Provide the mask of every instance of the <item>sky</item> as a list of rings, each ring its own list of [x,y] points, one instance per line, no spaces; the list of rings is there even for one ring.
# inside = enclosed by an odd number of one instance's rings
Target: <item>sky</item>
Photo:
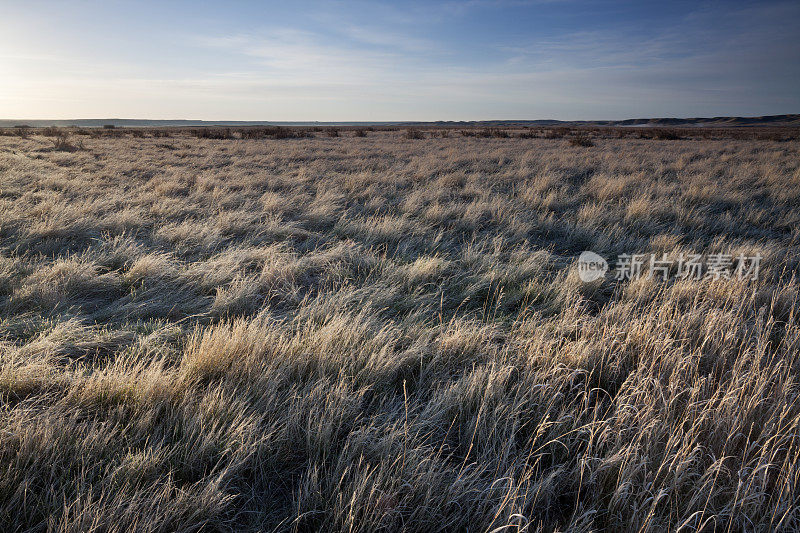
[[[86,1],[0,0],[0,119],[124,118],[287,121],[358,121],[531,119],[592,120],[649,117],[743,116],[800,113],[800,1],[685,1],[493,0],[384,2],[328,1]]]

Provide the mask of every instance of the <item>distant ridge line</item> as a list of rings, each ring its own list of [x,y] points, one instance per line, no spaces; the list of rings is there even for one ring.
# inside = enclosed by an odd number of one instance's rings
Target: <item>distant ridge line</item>
[[[474,126],[537,126],[541,127],[554,126],[609,126],[668,127],[672,126],[693,127],[744,127],[751,126],[800,127],[800,113],[751,117],[734,117],[730,116],[682,118],[641,118],[621,120],[579,121],[566,121],[551,119],[529,120],[440,121],[361,121],[339,122],[307,121],[288,122],[284,121],[215,121],[180,119],[176,120],[118,119],[23,120],[0,119],[0,127],[6,128],[22,125],[37,127],[57,126],[62,127],[72,126],[89,128],[110,125],[117,127],[165,127],[262,126],[461,126],[465,127]]]

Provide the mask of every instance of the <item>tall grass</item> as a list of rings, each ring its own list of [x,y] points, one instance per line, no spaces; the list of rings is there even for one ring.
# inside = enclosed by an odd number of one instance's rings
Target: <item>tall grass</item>
[[[796,142],[595,137],[592,150],[573,147],[562,138],[428,137],[424,143],[406,142],[403,131],[281,141],[282,129],[235,140],[176,132],[170,138],[86,137],[83,151],[55,151],[43,136],[0,137],[0,528],[4,531],[378,531],[663,531],[764,531],[797,529],[800,445],[798,274],[800,159]],[[586,248],[610,258],[622,253],[742,253],[763,256],[759,279],[579,281],[575,259]]]

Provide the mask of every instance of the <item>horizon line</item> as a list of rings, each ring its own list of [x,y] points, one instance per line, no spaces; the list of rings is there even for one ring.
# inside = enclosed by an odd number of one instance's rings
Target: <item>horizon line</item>
[[[582,122],[601,123],[605,122],[612,123],[634,121],[673,120],[698,120],[745,119],[757,119],[800,118],[800,113],[784,113],[771,115],[719,115],[708,117],[695,116],[691,117],[681,116],[644,116],[621,119],[568,119],[546,118],[526,118],[462,119],[456,120],[450,119],[417,120],[411,119],[389,120],[308,120],[212,119],[176,118],[136,118],[124,117],[44,118],[0,118],[0,123],[17,122],[21,123],[28,122],[111,122],[115,121],[126,122],[187,122],[231,124],[240,123],[256,124],[260,123],[267,124],[388,124],[407,123],[469,123],[492,122],[562,122],[569,123]]]

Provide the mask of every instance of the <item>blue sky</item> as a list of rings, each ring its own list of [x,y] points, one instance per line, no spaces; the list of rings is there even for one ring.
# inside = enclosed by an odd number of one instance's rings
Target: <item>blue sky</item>
[[[0,0],[0,118],[181,118],[219,120],[345,121],[350,120],[611,119],[662,116],[764,115],[800,112],[800,1],[736,2],[682,2],[546,0],[494,0],[406,2],[87,1],[49,2]]]

